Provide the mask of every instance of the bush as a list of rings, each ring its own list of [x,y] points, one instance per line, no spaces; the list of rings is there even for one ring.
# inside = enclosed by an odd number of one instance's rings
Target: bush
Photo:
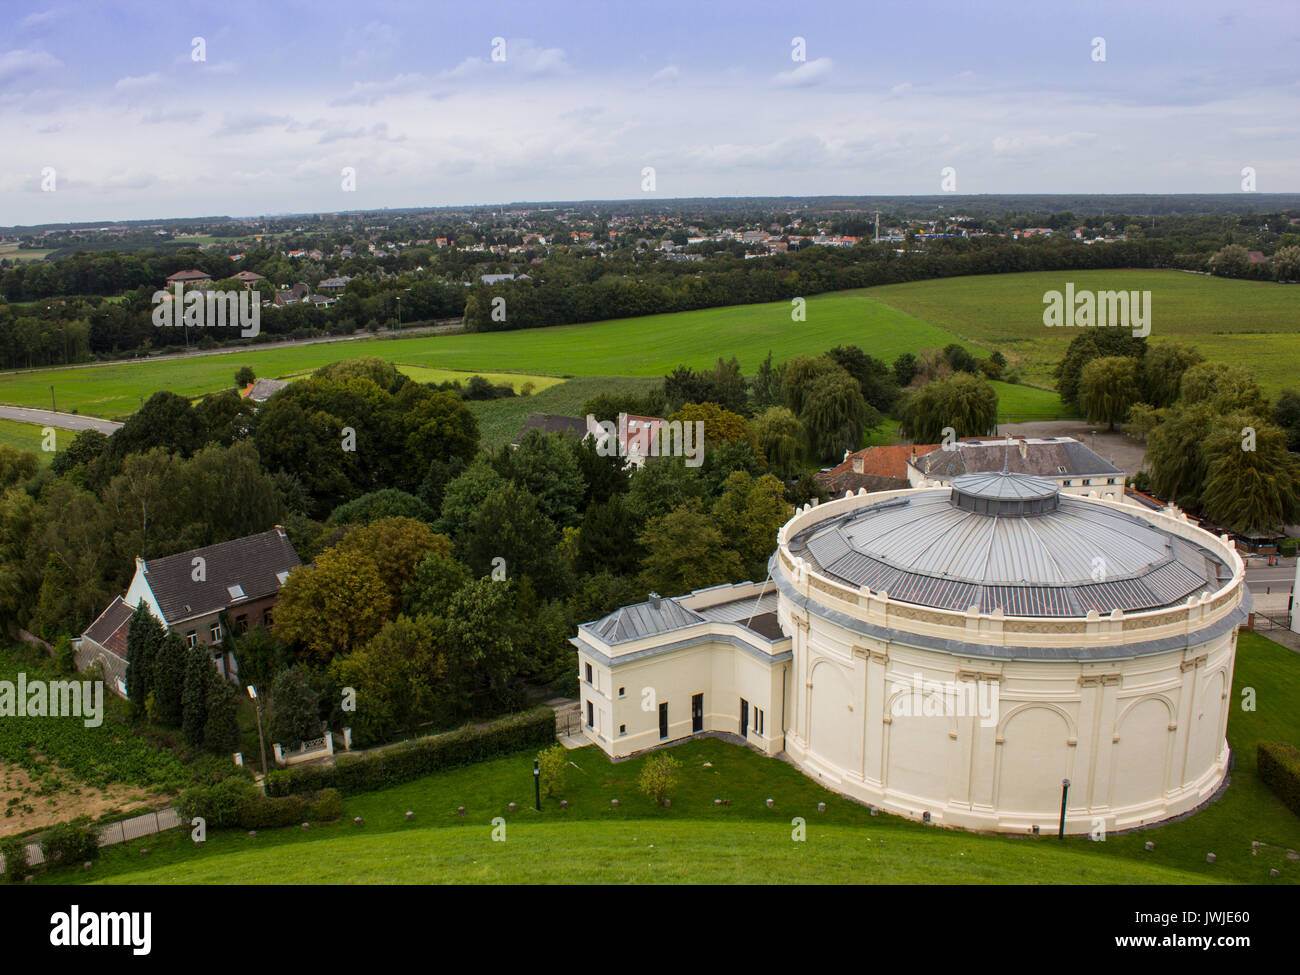
[[[58,824],[47,830],[40,842],[40,848],[48,866],[68,866],[82,863],[97,856],[99,847],[97,831],[92,827],[87,817],[82,817],[69,823]]]
[[[17,837],[8,837],[0,841],[0,855],[4,860],[4,869],[3,878],[9,882],[19,882],[27,875],[29,868],[26,839]]]
[[[324,822],[338,819],[342,814],[342,796],[336,789],[325,789],[315,792],[278,797],[264,795],[246,779],[232,777],[214,785],[197,787],[186,790],[179,805],[183,818],[203,817],[210,828],[264,829],[296,825],[304,821]]]
[[[1257,765],[1260,778],[1269,788],[1293,813],[1300,815],[1300,748],[1288,743],[1260,741],[1257,746]]]
[[[567,752],[563,745],[556,743],[538,753],[538,759],[543,794],[548,797],[553,797],[564,790],[568,764]]]
[[[72,674],[76,672],[75,652],[72,646],[70,637],[65,634],[56,639],[54,656],[56,669],[60,674]]]
[[[1279,554],[1285,557],[1295,557],[1300,546],[1300,539],[1292,538],[1285,538],[1279,544]]]
[[[638,786],[643,794],[661,806],[669,793],[677,786],[677,771],[679,763],[671,755],[662,754],[647,758],[639,777]]]
[[[191,787],[182,794],[178,807],[183,819],[190,820],[196,817],[202,817],[210,828],[232,827],[242,825],[242,813],[246,803],[259,794],[255,786],[246,779],[231,777],[212,785]]]
[[[272,796],[290,796],[332,788],[348,794],[375,790],[402,783],[442,770],[476,763],[508,753],[548,744],[554,740],[555,720],[553,709],[543,707],[502,719],[480,728],[467,728],[434,737],[419,740],[367,754],[338,756],[334,767],[307,766],[271,772],[267,780],[267,793]]]

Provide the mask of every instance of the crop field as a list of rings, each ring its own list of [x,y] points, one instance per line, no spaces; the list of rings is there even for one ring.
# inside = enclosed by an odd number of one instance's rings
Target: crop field
[[[1257,779],[1254,750],[1258,739],[1295,739],[1300,733],[1300,717],[1287,703],[1300,695],[1300,656],[1255,634],[1242,633],[1234,682],[1234,702],[1248,686],[1258,691],[1259,711],[1233,708],[1228,733],[1236,756],[1230,786],[1219,800],[1185,820],[1104,839],[990,836],[930,827],[870,810],[826,790],[785,763],[716,739],[693,739],[668,751],[681,765],[670,809],[655,805],[636,790],[643,757],[613,764],[593,747],[572,751],[563,790],[532,810],[532,753],[517,753],[378,791],[345,797],[343,818],[306,829],[212,831],[200,848],[181,830],[106,849],[89,875],[79,870],[40,875],[40,882],[175,883],[437,883],[441,882],[744,883],[1235,883],[1294,884],[1300,881],[1300,865],[1285,854],[1300,847],[1300,821]],[[493,818],[505,821],[504,841],[492,840]],[[796,816],[806,825],[806,840],[795,842]]]
[[[1073,328],[1049,328],[1043,325],[1043,294],[1050,290],[1063,291],[1067,282],[1073,282],[1076,291],[1134,290],[1151,292],[1151,344],[1174,340],[1197,346],[1207,359],[1239,364],[1251,370],[1267,394],[1274,396],[1287,385],[1300,385],[1300,286],[1226,279],[1172,270],[1093,270],[1070,272],[1041,272],[952,278],[885,286],[854,292],[925,321],[945,326],[969,345],[1001,349],[1013,365],[1019,365],[1027,382],[1052,386],[1051,371],[1077,330]]]

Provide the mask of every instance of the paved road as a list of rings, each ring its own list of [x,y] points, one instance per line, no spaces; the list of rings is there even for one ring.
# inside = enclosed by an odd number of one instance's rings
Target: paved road
[[[6,419],[59,429],[77,431],[92,429],[107,434],[111,434],[123,425],[118,422],[83,415],[20,407],[0,406],[0,419]]]

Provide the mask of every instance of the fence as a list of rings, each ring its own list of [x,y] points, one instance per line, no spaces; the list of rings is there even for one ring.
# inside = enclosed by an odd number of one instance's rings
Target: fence
[[[323,758],[334,755],[334,745],[332,733],[326,729],[322,737],[303,742],[301,746],[297,749],[285,751],[279,743],[272,744],[276,764],[290,765]]]
[[[100,847],[114,845],[181,826],[184,822],[176,808],[170,807],[109,824],[100,828],[98,841]],[[28,862],[32,867],[46,862],[38,842],[32,842],[27,845]],[[0,856],[0,870],[3,870],[4,860]]]

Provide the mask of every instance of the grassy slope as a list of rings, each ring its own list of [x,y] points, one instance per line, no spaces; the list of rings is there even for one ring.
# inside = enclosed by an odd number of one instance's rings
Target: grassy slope
[[[519,432],[528,416],[533,412],[569,416],[583,416],[582,407],[587,400],[602,392],[642,394],[648,391],[660,381],[655,378],[642,378],[587,376],[569,380],[529,396],[487,401],[474,401],[467,404],[478,420],[482,442],[486,446],[499,446],[510,442]]]
[[[890,816],[872,817],[866,808],[831,794],[787,764],[713,739],[694,740],[670,751],[683,765],[671,809],[657,808],[635,791],[642,759],[613,764],[593,747],[571,753],[566,812],[547,799],[540,815],[531,810],[531,756],[522,753],[345,800],[345,816],[339,823],[249,835],[241,831],[213,832],[197,850],[183,830],[105,851],[92,876],[64,871],[45,880],[149,883],[555,881],[979,883],[1297,883],[1300,865],[1285,858],[1285,849],[1300,849],[1300,821],[1257,780],[1254,747],[1259,737],[1300,740],[1300,718],[1290,704],[1300,695],[1300,656],[1254,634],[1241,635],[1233,702],[1248,685],[1258,691],[1259,711],[1233,711],[1229,732],[1236,758],[1231,787],[1219,801],[1187,820],[1095,843],[1085,838],[986,836],[934,828]],[[791,819],[799,815],[808,822],[807,843],[790,842]],[[507,821],[507,843],[491,842],[491,820],[499,815]],[[1252,855],[1251,840],[1270,844]],[[714,798],[728,798],[732,805],[716,808]],[[1283,874],[1277,881],[1267,876],[1274,866]],[[151,857],[140,858],[139,846],[149,846]],[[463,819],[454,812],[459,804],[469,810]],[[1207,852],[1217,853],[1217,863],[1205,863]]]
[[[1044,292],[1063,289],[1072,280],[1077,290],[1150,290],[1152,306],[1150,341],[1176,340],[1196,345],[1208,359],[1241,364],[1252,370],[1267,393],[1274,395],[1286,384],[1295,385],[1300,346],[1300,288],[1272,283],[1229,280],[1170,270],[1097,270],[1070,272],[1046,272],[953,278],[880,287],[858,292],[923,320],[941,324],[971,344],[1001,348],[1012,362],[1020,365],[1029,381],[1051,386],[1051,369],[1077,331],[1072,328],[1048,329],[1042,322]]]

